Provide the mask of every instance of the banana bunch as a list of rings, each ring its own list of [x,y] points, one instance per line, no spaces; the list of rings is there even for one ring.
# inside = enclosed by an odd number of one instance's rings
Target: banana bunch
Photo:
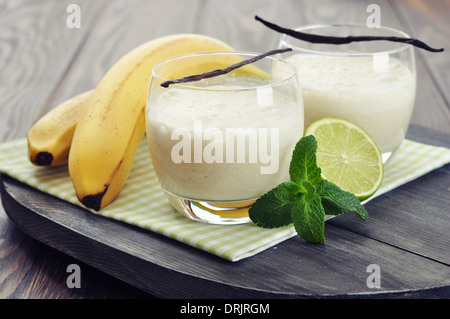
[[[157,38],[139,46],[120,59],[105,75],[94,90],[73,98],[55,108],[38,121],[30,130],[27,137],[30,162],[36,165],[53,166],[68,164],[69,173],[77,196],[81,203],[88,208],[98,211],[112,202],[123,188],[130,172],[137,149],[145,133],[145,107],[151,74],[154,65],[164,59],[174,56],[189,53],[211,51],[229,51],[233,50],[229,45],[215,38],[196,34],[177,34]]]
[[[74,132],[78,122],[81,118],[93,94],[92,90],[73,97],[57,106],[37,121],[30,129],[27,136],[29,161],[36,166],[42,166],[55,167],[67,164],[68,160],[69,152]]]

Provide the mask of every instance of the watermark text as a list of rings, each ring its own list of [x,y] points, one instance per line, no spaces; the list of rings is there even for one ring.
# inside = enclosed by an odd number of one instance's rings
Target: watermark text
[[[66,9],[66,13],[70,13],[68,16],[66,20],[66,24],[67,28],[72,29],[77,29],[81,28],[81,9],[79,5],[77,4],[69,4]]]
[[[173,162],[177,164],[184,163],[204,163],[208,164],[217,163],[257,163],[265,165],[260,167],[260,174],[273,174],[277,173],[279,166],[279,128],[255,128],[251,127],[243,128],[231,128],[221,129],[213,127],[208,127],[203,130],[203,124],[201,120],[195,120],[193,126],[193,130],[182,127],[174,129],[171,134],[171,141],[179,141],[171,148],[171,158]]]
[[[367,277],[366,283],[367,287],[372,289],[377,288],[381,288],[381,270],[379,265],[375,264],[371,264],[367,266],[366,272],[371,274]]]
[[[67,287],[71,289],[74,288],[81,288],[81,271],[79,265],[75,264],[70,264],[69,266],[68,264],[66,271],[67,273],[71,273],[67,278],[66,283]]]
[[[368,28],[380,28],[381,26],[381,10],[379,5],[377,4],[371,4],[367,6],[366,12],[371,14],[367,17],[366,23]]]

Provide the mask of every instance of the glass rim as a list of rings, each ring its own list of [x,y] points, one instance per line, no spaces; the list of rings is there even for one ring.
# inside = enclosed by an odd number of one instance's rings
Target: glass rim
[[[191,83],[199,82],[198,81],[192,82],[170,84],[170,87],[175,87],[187,89],[192,89],[206,91],[214,91],[218,92],[221,91],[225,92],[234,91],[240,91],[255,90],[261,88],[273,87],[281,85],[290,81],[297,76],[297,69],[291,62],[287,61],[283,58],[278,57],[275,55],[267,56],[260,60],[261,61],[268,59],[283,63],[283,64],[288,65],[291,70],[290,75],[275,82],[264,83],[253,86],[235,88],[237,87],[229,88],[213,88],[206,86],[205,87],[192,85]],[[211,56],[212,55],[230,55],[243,56],[249,58],[257,56],[261,54],[256,52],[248,51],[207,51],[203,52],[199,52],[183,54],[167,58],[156,63],[152,69],[152,78],[154,77],[163,82],[168,80],[157,74],[156,70],[162,65],[168,62],[180,59],[205,55]],[[251,63],[248,65],[252,65],[255,63]],[[150,80],[150,86],[152,85]]]
[[[295,39],[295,38],[286,34],[282,34],[280,37],[280,44],[293,49],[294,50],[317,55],[340,56],[366,56],[383,55],[397,53],[411,48],[411,45],[404,43],[396,43],[398,47],[392,49],[373,52],[342,52],[326,50],[318,50],[303,48],[293,44],[286,40],[288,38]],[[388,36],[397,36],[410,39],[410,35],[403,31],[391,27],[383,26],[373,28],[369,28],[366,24],[360,23],[331,23],[329,24],[312,24],[299,26],[294,28],[295,31],[315,30],[323,28],[338,28],[347,27],[356,28],[356,27],[369,30],[376,29],[386,30],[392,32],[393,34]]]

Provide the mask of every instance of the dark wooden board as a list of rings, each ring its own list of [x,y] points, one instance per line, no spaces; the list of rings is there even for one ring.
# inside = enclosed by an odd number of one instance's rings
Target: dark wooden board
[[[149,231],[97,215],[29,187],[3,174],[1,185],[2,202],[6,213],[22,230],[38,240],[81,261],[124,281],[157,297],[168,298],[376,298],[434,297],[450,298],[450,258],[448,234],[450,227],[448,186],[450,179],[450,166],[448,165],[377,198],[367,204],[372,220],[367,223],[355,219],[350,215],[341,215],[327,222],[325,233],[327,244],[309,244],[297,237],[288,240],[252,257],[236,262],[231,262]],[[412,139],[437,145],[449,146],[450,140],[447,135],[430,130],[412,126],[408,134]],[[369,288],[366,282],[369,275],[366,268],[371,264],[379,265],[381,272],[381,288]]]

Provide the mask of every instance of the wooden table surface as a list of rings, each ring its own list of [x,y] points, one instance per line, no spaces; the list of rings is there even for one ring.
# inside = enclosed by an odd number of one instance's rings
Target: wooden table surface
[[[446,0],[357,1],[315,0],[265,0],[193,0],[189,1],[173,0],[95,0],[62,1],[58,0],[0,0],[0,142],[26,136],[27,131],[37,119],[57,104],[74,95],[95,87],[107,70],[125,53],[149,39],[173,33],[192,32],[213,36],[227,42],[237,49],[262,52],[277,47],[278,34],[267,29],[253,19],[255,14],[288,27],[312,23],[352,22],[365,23],[369,15],[367,11],[369,4],[378,4],[381,11],[381,24],[403,30],[435,47],[444,47],[446,51],[439,54],[416,50],[418,81],[416,104],[411,123],[418,126],[450,134],[450,35],[450,2]],[[24,233],[0,207],[0,298],[28,299],[67,298],[152,298],[153,296],[41,243]],[[82,276],[82,286],[78,289],[68,288],[66,281],[68,276],[67,267],[71,264],[79,264]],[[70,28],[67,23],[72,3],[80,5],[80,28]]]

